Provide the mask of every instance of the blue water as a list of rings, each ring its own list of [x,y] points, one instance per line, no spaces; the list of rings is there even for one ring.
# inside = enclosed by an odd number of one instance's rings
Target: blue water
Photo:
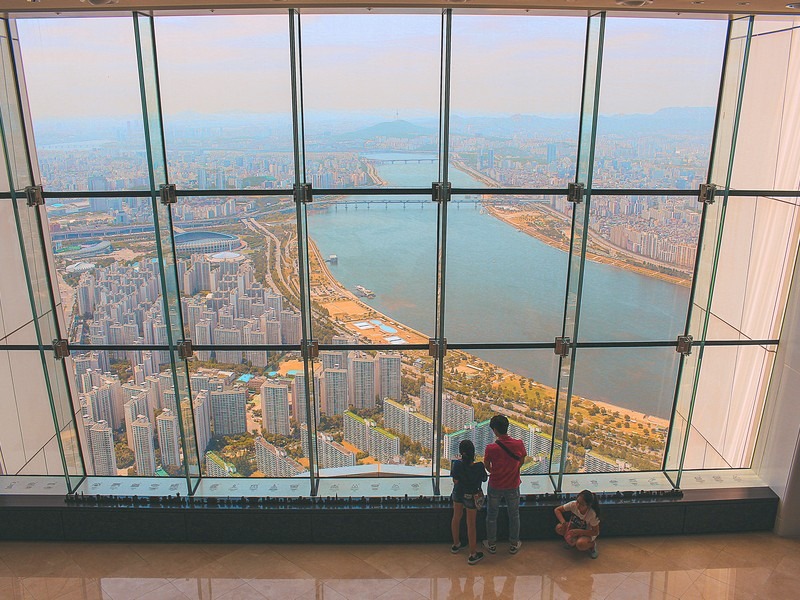
[[[561,334],[568,254],[521,232],[470,204],[451,203],[448,210],[445,330],[448,343],[549,342]],[[338,254],[338,264],[330,266],[332,272],[346,288],[362,285],[377,293],[370,303],[375,309],[430,336],[434,335],[437,207],[429,200],[423,203],[358,205],[309,214],[309,232],[323,255]],[[683,330],[689,289],[612,266],[586,262],[579,340],[584,341],[621,341],[674,340]],[[581,349],[574,363],[576,394],[663,417],[670,414],[678,354],[671,348],[641,348],[633,349]],[[482,358],[553,387],[557,385],[557,360],[551,349],[517,351],[471,351]],[[436,164],[381,164],[379,174],[393,186],[427,186],[436,179]],[[460,171],[450,169],[454,187],[475,187],[481,185]]]

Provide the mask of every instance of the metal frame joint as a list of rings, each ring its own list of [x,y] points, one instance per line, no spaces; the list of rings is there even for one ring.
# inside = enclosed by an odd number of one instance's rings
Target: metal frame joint
[[[177,344],[177,351],[179,358],[184,359],[184,360],[193,357],[194,353],[193,347],[193,343],[191,339],[180,340]]]
[[[304,346],[303,345],[304,350],[305,358],[311,359],[315,359],[319,357],[319,342],[316,340],[307,340]]]
[[[676,351],[682,355],[687,356],[691,354],[693,343],[693,336],[689,335],[679,335],[677,339]]]
[[[568,184],[568,191],[567,198],[569,202],[576,204],[582,203],[585,193],[585,187],[583,183],[574,182]]]
[[[558,356],[563,357],[567,357],[569,354],[571,343],[570,337],[556,337],[554,341],[555,345],[554,349],[554,353]]]
[[[307,183],[301,184],[295,184],[293,188],[293,193],[295,202],[303,204],[311,203],[313,200],[313,193],[311,184]]]
[[[709,205],[715,203],[715,196],[717,188],[716,184],[707,183],[709,184],[700,184],[699,189],[699,193],[698,202]]]
[[[429,338],[428,345],[428,355],[436,359],[439,355],[440,347],[443,356],[447,351],[447,342],[446,338],[436,339],[438,338]]]
[[[40,185],[34,185],[25,187],[24,192],[26,197],[27,205],[30,207],[41,206],[45,204],[43,193],[43,187]]]
[[[159,186],[160,200],[161,204],[166,206],[177,203],[176,184],[163,184]]]
[[[451,198],[451,193],[452,187],[450,182],[432,182],[432,198],[434,202],[449,202]]]
[[[54,358],[58,360],[62,360],[66,358],[70,355],[69,345],[68,340],[64,339],[59,339],[57,338],[52,340],[52,345],[54,353]]]

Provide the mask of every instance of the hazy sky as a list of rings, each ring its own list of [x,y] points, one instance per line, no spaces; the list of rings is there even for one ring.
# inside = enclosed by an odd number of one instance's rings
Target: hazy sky
[[[410,118],[438,111],[441,19],[438,15],[310,15],[302,17],[304,99],[306,111],[356,111],[382,118]],[[452,111],[458,114],[575,114],[579,109],[586,19],[524,16],[455,16],[453,20]],[[164,113],[289,112],[291,106],[287,15],[253,16],[163,17],[155,20]],[[34,119],[50,118],[135,115],[141,111],[131,16],[87,19],[32,19],[19,22],[24,65]],[[611,18],[607,21],[600,111],[606,114],[648,112],[671,106],[713,106],[716,101],[726,22],[722,20],[649,19]]]

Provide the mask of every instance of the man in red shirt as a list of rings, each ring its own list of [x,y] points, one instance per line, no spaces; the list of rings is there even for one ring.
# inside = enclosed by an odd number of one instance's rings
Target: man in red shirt
[[[487,512],[487,540],[483,543],[491,554],[496,554],[497,520],[501,498],[506,500],[509,522],[509,551],[512,555],[517,553],[521,545],[519,537],[520,525],[519,511],[520,487],[520,470],[527,453],[523,442],[507,435],[509,424],[508,418],[502,415],[495,415],[490,422],[490,426],[496,438],[495,442],[486,446],[484,457],[485,468],[489,472]]]

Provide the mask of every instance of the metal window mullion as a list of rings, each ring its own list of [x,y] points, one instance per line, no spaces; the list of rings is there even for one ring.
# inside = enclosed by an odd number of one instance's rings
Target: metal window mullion
[[[437,201],[437,263],[435,287],[436,291],[436,302],[435,335],[437,339],[434,376],[433,438],[432,442],[433,492],[437,496],[440,492],[440,486],[442,451],[442,421],[444,386],[444,358],[446,354],[445,333],[445,301],[447,226],[447,209],[449,201]],[[450,89],[452,38],[452,9],[445,9],[442,13],[440,73],[439,183],[449,192],[449,141]]]
[[[572,265],[572,259],[568,264],[567,281],[565,293],[565,307],[562,325],[562,336],[571,338],[574,344],[578,342],[578,338],[585,258],[588,236],[590,213],[593,168],[598,116],[606,13],[601,12],[587,17],[587,27],[584,66],[584,88],[581,100],[579,139],[577,150],[578,154],[576,165],[576,184],[584,183],[584,209],[577,283],[575,313],[571,332],[567,330],[567,316]],[[574,383],[577,348],[573,344],[570,357],[559,357],[559,377],[565,359],[570,361],[569,373],[566,392],[560,454],[559,467],[554,484],[555,490],[560,492],[566,467],[571,406]],[[585,86],[588,79],[590,40],[592,19],[599,16],[599,28],[594,78],[594,86],[592,98],[587,98]],[[580,163],[581,141],[588,132],[589,136],[589,152],[585,177],[585,182],[581,182]],[[589,132],[584,131],[583,117],[587,100],[591,102],[591,124]],[[574,244],[577,204],[574,205],[571,231],[571,243]],[[559,406],[555,405],[554,424],[556,424]],[[552,460],[553,447],[551,451],[551,466]]]
[[[307,439],[308,445],[306,451],[309,462],[309,477],[311,496],[317,496],[319,487],[319,462],[317,458],[317,432],[316,411],[311,401],[314,385],[311,352],[311,314],[308,253],[306,211],[305,204],[295,199],[295,214],[298,244],[299,296],[301,315],[301,350],[305,381],[305,395]],[[288,9],[290,58],[294,170],[295,176],[295,187],[306,184],[306,173],[304,141],[302,70],[301,18],[298,9]]]
[[[202,467],[199,449],[196,445],[197,436],[193,435],[198,466],[197,485],[193,485],[188,461],[190,457],[186,439],[186,429],[181,408],[182,400],[177,372],[178,362],[175,357],[177,341],[173,336],[168,294],[167,278],[161,232],[162,226],[159,218],[160,184],[168,184],[168,174],[160,98],[160,87],[158,81],[154,20],[152,15],[133,12],[134,34],[140,90],[143,124],[155,237],[159,266],[159,277],[162,288],[162,309],[168,346],[173,388],[176,399],[176,412],[183,454],[183,465],[188,494],[193,495],[202,475]],[[147,91],[144,67],[144,49],[142,35],[139,25],[139,17],[146,18],[150,25],[150,50],[153,54],[153,72],[156,94],[155,102],[159,117],[159,147],[162,153],[164,176],[164,182],[157,182],[154,164],[154,142],[151,136]],[[189,386],[188,363],[184,360],[187,377],[186,383],[191,416],[193,421],[193,400]],[[172,241],[174,233],[171,220],[171,207],[166,205],[168,234]],[[180,302],[177,298],[179,326],[183,327],[180,312]],[[172,253],[173,264],[177,265],[173,242],[170,249]]]

